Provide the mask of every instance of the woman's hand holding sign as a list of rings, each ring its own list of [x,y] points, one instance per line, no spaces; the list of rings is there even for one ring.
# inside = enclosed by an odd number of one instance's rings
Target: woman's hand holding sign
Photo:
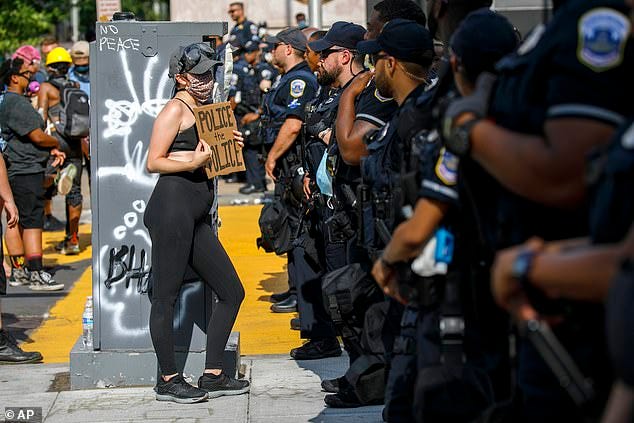
[[[193,170],[197,169],[204,166],[210,162],[211,158],[212,151],[209,145],[205,142],[199,141],[195,151],[193,153],[192,162]]]

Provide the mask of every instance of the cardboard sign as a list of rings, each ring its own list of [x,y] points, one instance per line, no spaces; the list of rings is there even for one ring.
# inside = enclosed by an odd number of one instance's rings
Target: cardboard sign
[[[233,131],[237,129],[236,121],[229,102],[224,102],[198,107],[194,109],[198,134],[201,140],[207,143],[212,149],[212,160],[206,170],[210,177],[229,174],[238,171],[242,171],[246,169],[244,163],[242,151],[239,145],[234,142],[234,138]]]

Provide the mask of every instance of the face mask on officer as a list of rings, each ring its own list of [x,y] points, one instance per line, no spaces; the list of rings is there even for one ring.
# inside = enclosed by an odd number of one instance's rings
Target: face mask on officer
[[[211,96],[214,85],[214,77],[212,71],[202,74],[198,75],[190,74],[186,74],[186,77],[190,84],[186,87],[187,92],[199,103],[205,103]]]

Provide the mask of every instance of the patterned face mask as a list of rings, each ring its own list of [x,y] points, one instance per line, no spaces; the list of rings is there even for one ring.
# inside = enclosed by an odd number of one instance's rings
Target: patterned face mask
[[[199,103],[206,103],[211,96],[214,84],[214,76],[212,72],[208,72],[199,75],[189,74],[185,74],[190,84],[187,88],[187,92]]]

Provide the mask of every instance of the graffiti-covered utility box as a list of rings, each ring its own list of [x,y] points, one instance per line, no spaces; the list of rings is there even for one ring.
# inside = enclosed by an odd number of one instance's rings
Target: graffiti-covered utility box
[[[97,37],[90,50],[91,72],[91,185],[92,217],[94,324],[94,352],[112,353],[119,351],[154,354],[149,331],[150,302],[148,292],[151,287],[151,241],[143,220],[144,212],[158,176],[147,172],[146,163],[151,130],[156,117],[171,96],[174,84],[168,76],[168,64],[171,53],[181,46],[208,40],[209,35],[223,35],[227,33],[227,22],[209,23],[114,21],[96,23]],[[184,284],[176,305],[174,325],[177,351],[204,353],[206,323],[211,313],[212,293],[191,270],[185,277],[189,282]]]

